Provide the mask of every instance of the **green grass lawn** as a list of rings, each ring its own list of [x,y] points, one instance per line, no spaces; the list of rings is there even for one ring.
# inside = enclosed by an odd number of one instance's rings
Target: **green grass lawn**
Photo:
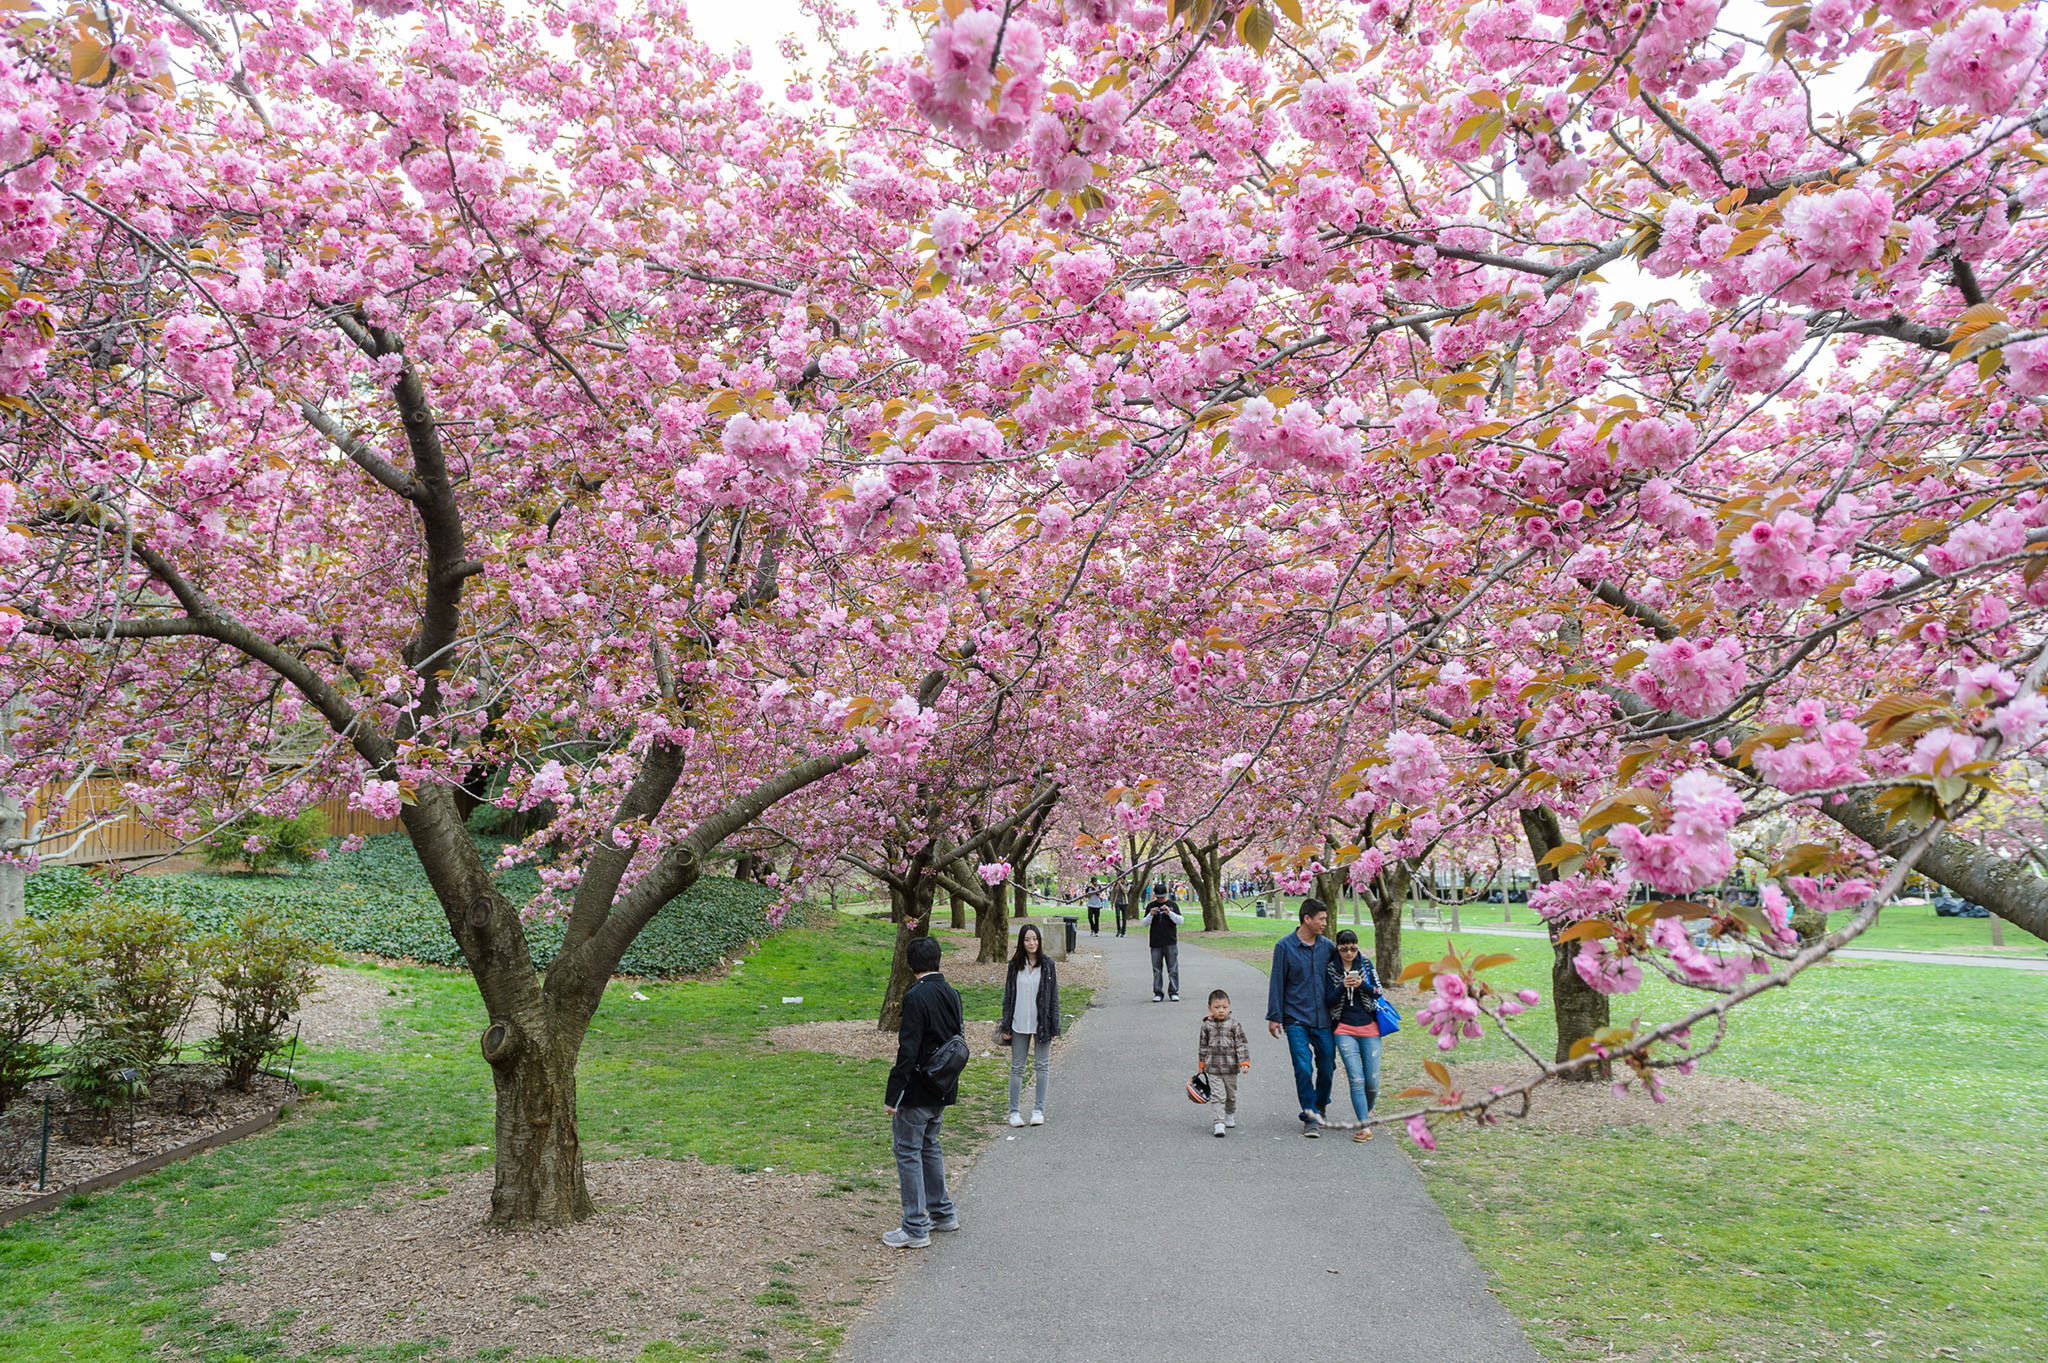
[[[2048,955],[2048,942],[2010,924],[2001,925],[2002,947],[1992,945],[1992,919],[1938,918],[1930,904],[1897,904],[1884,910],[1878,922],[1857,939],[1855,946],[1907,950],[2035,957]],[[1530,929],[1542,927],[1542,921],[1524,904],[1472,903],[1457,909],[1460,930],[1480,933],[1498,924]],[[1297,897],[1278,901],[1285,917],[1260,919],[1251,912],[1253,900],[1236,900],[1227,915],[1232,931],[1254,932],[1274,936],[1293,926]],[[1344,902],[1333,910],[1331,930],[1353,925],[1351,902]],[[1417,929],[1413,916],[1414,901],[1410,901],[1410,912],[1404,919],[1404,935],[1442,933],[1437,925]],[[1450,906],[1425,905],[1426,913],[1450,916]],[[1361,912],[1366,921],[1357,925],[1363,937],[1369,937],[1369,918]],[[1198,914],[1191,916],[1191,924],[1199,924]]]
[[[1438,1152],[1423,1155],[1398,1134],[1434,1195],[1546,1359],[1706,1360],[2036,1358],[2048,1355],[2048,1181],[2038,1167],[2048,1116],[2048,981],[2027,973],[1980,968],[1842,961],[1807,973],[1790,990],[1746,1004],[1707,1072],[1757,1080],[1810,1105],[1808,1120],[1761,1129],[1729,1120],[1673,1132],[1618,1125],[1583,1138],[1511,1123],[1484,1133],[1468,1125],[1442,1128]],[[1488,975],[1506,987],[1547,989],[1547,949],[1538,941],[1465,932],[1455,940],[1463,952],[1510,952],[1520,959]],[[1412,1026],[1385,1046],[1384,1092],[1416,1081],[1435,1044]],[[1617,1002],[1616,1017],[1664,1018],[1683,1004],[1683,991],[1660,982]],[[1511,1059],[1507,1042],[1493,1037],[1444,1057],[1453,1062]],[[1546,1007],[1524,1014],[1522,1031],[1544,1055],[1555,1042]],[[1274,932],[1234,933],[1218,945],[1255,961]],[[1409,958],[1442,952],[1444,934],[1409,931]]]
[[[125,1363],[168,1356],[218,1360],[287,1358],[259,1333],[221,1323],[200,1306],[200,1295],[219,1275],[207,1252],[252,1247],[273,1233],[273,1221],[363,1202],[388,1181],[411,1181],[488,1167],[492,1134],[492,1085],[475,1043],[485,1017],[467,975],[419,968],[361,967],[405,992],[384,1017],[394,1045],[382,1053],[327,1051],[305,1057],[313,1099],[276,1129],[43,1216],[0,1228],[0,1359]],[[834,927],[794,929],[769,937],[743,965],[717,980],[615,982],[592,1028],[579,1072],[580,1131],[588,1158],[694,1156],[724,1165],[829,1172],[849,1190],[893,1188],[888,1128],[880,1109],[888,1063],[767,1047],[761,1033],[789,1021],[873,1017],[888,969],[894,930],[886,923],[844,920]],[[948,1140],[949,1152],[973,1142],[1004,1112],[1008,1067],[988,1060],[970,1066]],[[968,1018],[994,1016],[998,990],[983,985],[962,990]],[[1063,990],[1063,1011],[1076,1016],[1088,1005],[1086,990]],[[894,1218],[893,1194],[875,1212],[877,1234]],[[367,1356],[407,1357],[399,1347]],[[660,1358],[703,1356],[670,1350]]]

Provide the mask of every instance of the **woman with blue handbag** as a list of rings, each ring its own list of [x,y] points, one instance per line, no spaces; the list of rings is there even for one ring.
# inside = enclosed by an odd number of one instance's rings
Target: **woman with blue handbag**
[[[1380,1081],[1382,1036],[1393,1027],[1382,1028],[1382,1007],[1390,1012],[1371,960],[1361,955],[1356,932],[1347,928],[1336,935],[1336,954],[1326,974],[1325,996],[1335,1034],[1335,1048],[1342,1061],[1349,1083],[1352,1104],[1358,1124],[1353,1140],[1362,1143],[1371,1139],[1370,1116],[1377,1099]]]

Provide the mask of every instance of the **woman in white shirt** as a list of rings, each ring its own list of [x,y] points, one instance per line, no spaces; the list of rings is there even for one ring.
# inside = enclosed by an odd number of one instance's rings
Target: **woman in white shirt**
[[[1025,1125],[1020,1101],[1027,1056],[1031,1057],[1035,1080],[1034,1099],[1029,1125],[1043,1125],[1051,1040],[1060,1034],[1060,1017],[1055,963],[1044,955],[1038,926],[1027,923],[1020,928],[1015,952],[1008,965],[998,1040],[1012,1048],[1009,1096],[1009,1124],[1015,1128]]]

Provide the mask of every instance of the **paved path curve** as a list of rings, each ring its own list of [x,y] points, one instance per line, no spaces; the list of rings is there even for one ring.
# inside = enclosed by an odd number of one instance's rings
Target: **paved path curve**
[[[848,1363],[901,1363],[905,1359],[1131,1363],[1349,1363],[1360,1358],[1457,1358],[1463,1363],[1535,1363],[1537,1356],[1386,1130],[1363,1146],[1335,1133],[1313,1141],[1300,1137],[1284,1047],[1263,1029],[1265,977],[1250,966],[1183,944],[1183,1002],[1153,1005],[1144,943],[1082,936],[1080,952],[1102,950],[1113,981],[1056,1059],[1046,1127],[1003,1130],[955,1191],[964,1229],[934,1238],[848,1339]],[[1239,1126],[1223,1140],[1211,1136],[1209,1112],[1185,1098],[1204,1001],[1212,987],[1228,989],[1253,1041],[1254,1070],[1241,1084]],[[1340,1077],[1334,1111],[1349,1115]]]
[[[1945,951],[1920,951],[1894,948],[1844,947],[1833,953],[1839,959],[2013,969],[2048,974],[2048,955],[2032,956],[1997,956]],[[1468,934],[1547,939],[1547,932],[1535,928],[1466,923],[1461,930]],[[1427,933],[1441,930],[1434,925],[1430,928],[1410,930]]]

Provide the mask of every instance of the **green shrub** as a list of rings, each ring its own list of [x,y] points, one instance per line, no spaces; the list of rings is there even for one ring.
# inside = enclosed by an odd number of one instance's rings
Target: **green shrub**
[[[208,995],[218,1006],[217,1032],[202,1045],[207,1056],[220,1066],[229,1087],[244,1092],[266,1062],[285,1048],[288,1023],[317,982],[315,967],[335,959],[330,948],[286,927],[270,910],[249,910],[239,916],[232,930],[210,934],[198,943],[210,984]]]
[[[89,1050],[92,1056],[77,1062],[88,1066],[136,1067],[147,1074],[174,1055],[178,1038],[197,1001],[201,970],[186,918],[173,907],[109,895],[51,918],[41,925],[44,948],[71,979],[77,995],[67,1011],[82,1021],[70,1051]]]
[[[304,866],[314,863],[327,835],[326,816],[316,807],[289,818],[249,814],[217,830],[200,845],[200,854],[207,865],[217,868],[240,864],[253,873],[261,873],[278,866]]]
[[[177,874],[132,878],[121,893],[176,909],[197,933],[224,931],[243,913],[256,908],[272,912],[280,923],[338,950],[457,968],[465,964],[406,834],[401,832],[370,837],[364,845],[287,875]],[[766,910],[778,897],[771,888],[708,876],[658,914],[628,951],[619,969],[627,975],[667,976],[702,972],[743,951],[747,943],[770,933]],[[43,917],[91,899],[101,891],[77,868],[51,868],[29,876],[26,891],[31,915]],[[515,903],[530,902],[541,886],[531,867],[518,867],[494,876],[497,887]],[[536,921],[528,926],[535,961],[544,968],[559,950],[564,925]],[[504,843],[480,837],[479,845],[487,860],[496,858]]]
[[[89,1017],[67,1044],[58,1083],[74,1100],[94,1114],[103,1128],[110,1127],[115,1109],[146,1093],[149,1067],[145,1034],[129,1019],[104,1014]]]
[[[17,923],[0,932],[0,1110],[4,1110],[27,1083],[45,1072],[51,1060],[55,1029],[78,992],[61,963],[40,947],[45,930],[39,924]]]

